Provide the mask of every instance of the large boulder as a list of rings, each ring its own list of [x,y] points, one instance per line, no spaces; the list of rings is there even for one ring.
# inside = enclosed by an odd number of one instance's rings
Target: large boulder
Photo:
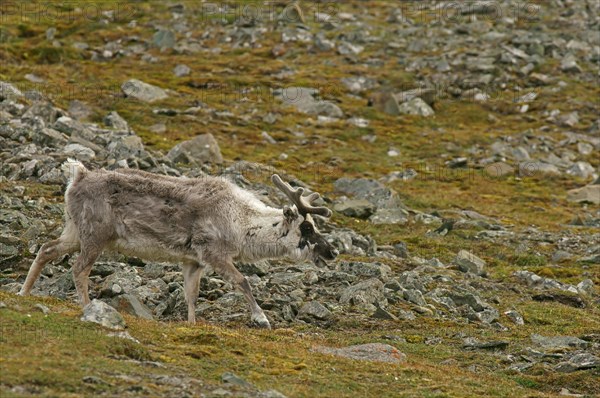
[[[96,323],[110,329],[123,330],[126,325],[122,316],[111,306],[99,300],[95,299],[84,307],[83,312],[82,321]]]
[[[317,89],[298,87],[287,87],[287,88],[275,90],[274,93],[275,97],[282,101],[283,103],[294,106],[299,111],[307,114],[316,115],[320,115],[329,117],[340,118],[343,116],[343,111],[335,104],[329,101],[317,99],[318,91]]]
[[[212,134],[208,133],[207,134],[197,135],[194,139],[182,142],[172,148],[167,155],[170,160],[176,163],[197,164],[211,163],[216,164],[221,164],[223,161],[219,146]]]
[[[168,96],[166,92],[161,88],[141,81],[136,79],[130,79],[121,86],[123,93],[128,97],[132,97],[137,99],[141,101],[150,103],[167,98]]]
[[[588,185],[581,188],[571,190],[567,192],[567,200],[571,202],[578,202],[576,203],[586,202],[591,203],[596,205],[600,205],[600,185]]]

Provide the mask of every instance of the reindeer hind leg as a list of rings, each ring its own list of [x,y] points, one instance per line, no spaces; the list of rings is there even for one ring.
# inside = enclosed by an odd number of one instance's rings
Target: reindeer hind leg
[[[21,296],[29,295],[34,284],[37,280],[44,267],[48,262],[53,261],[64,255],[73,253],[79,250],[80,246],[75,227],[72,223],[67,223],[67,224],[60,238],[46,243],[40,248],[36,257],[29,270],[25,281],[19,293]]]

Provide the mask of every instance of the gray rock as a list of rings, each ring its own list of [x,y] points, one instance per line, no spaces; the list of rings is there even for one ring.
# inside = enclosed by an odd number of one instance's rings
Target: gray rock
[[[121,117],[116,111],[112,111],[107,115],[103,119],[104,124],[116,130],[121,131],[129,131],[129,126],[126,120]]]
[[[584,340],[580,339],[576,337],[568,336],[562,336],[548,337],[542,336],[538,334],[532,334],[531,337],[532,342],[545,348],[550,349],[558,349],[571,348],[584,349],[588,347],[590,343]]]
[[[594,150],[594,147],[590,144],[583,142],[578,142],[577,147],[579,153],[583,155],[587,155],[591,154]]]
[[[305,24],[306,23],[302,9],[299,4],[295,3],[288,3],[284,8],[277,18],[278,22],[289,24],[289,23],[296,24],[300,23]]]
[[[364,47],[360,45],[346,42],[341,42],[338,46],[337,50],[340,55],[357,55],[364,51]]]
[[[310,322],[315,319],[322,320],[327,320],[332,317],[332,313],[325,307],[317,301],[311,301],[304,304],[300,309],[297,318]]]
[[[69,136],[76,136],[87,139],[93,139],[93,135],[89,129],[83,124],[69,117],[65,116],[60,116],[56,121],[53,126],[53,128]]]
[[[130,79],[121,86],[121,88],[124,94],[129,97],[135,98],[141,101],[150,103],[167,98],[169,97],[166,92],[162,88],[148,84],[136,79]]]
[[[343,111],[336,105],[330,101],[322,100],[318,100],[314,97],[318,94],[319,90],[301,87],[286,87],[286,88],[274,90],[274,96],[285,104],[293,106],[301,112],[313,115],[318,115],[335,118],[341,118],[343,115]]]
[[[398,317],[387,311],[378,306],[377,306],[376,310],[371,316],[372,318],[386,320],[398,320]]]
[[[79,121],[87,120],[92,113],[92,111],[88,105],[84,102],[78,100],[74,100],[69,103],[69,108],[68,110],[70,115],[75,119]]]
[[[39,303],[35,304],[34,308],[38,309],[40,311],[45,315],[49,314],[50,312],[49,308],[42,304]]]
[[[95,299],[84,307],[81,320],[85,322],[91,322],[99,324],[109,329],[122,330],[125,328],[126,324],[123,318],[114,308],[99,300]]]
[[[125,293],[129,293],[141,285],[142,279],[138,274],[136,268],[124,265],[122,268],[108,276],[101,285],[101,294],[109,297]]]
[[[17,247],[0,242],[0,256],[2,259],[0,262],[1,263],[7,258],[18,255],[19,254],[19,250]]]
[[[365,219],[372,215],[376,208],[372,203],[367,200],[363,199],[355,199],[353,200],[347,200],[343,202],[335,204],[333,208],[335,211],[350,217]]]
[[[360,282],[345,289],[342,293],[339,300],[341,304],[351,304],[357,306],[363,306],[366,304],[373,304],[377,302],[385,302],[387,301],[384,296],[384,284],[378,279],[373,278]]]
[[[530,159],[530,156],[528,152],[524,147],[520,146],[515,148],[512,151],[512,155],[515,160],[520,161],[525,161]]]
[[[140,301],[135,295],[131,294],[124,294],[114,298],[111,302],[112,306],[120,312],[127,313],[145,319],[152,320],[153,316],[151,310]]]
[[[355,77],[343,78],[341,80],[344,85],[351,92],[355,94],[361,93],[361,92],[375,88],[377,86],[377,82],[375,79],[363,77],[364,76]]]
[[[388,113],[392,114],[405,115],[416,115],[420,116],[427,117],[431,116],[435,114],[434,110],[424,101],[420,98],[417,97],[410,100],[399,105],[395,109],[392,107],[385,109],[389,109]]]
[[[576,286],[576,287],[580,294],[582,294],[592,296],[594,293],[594,282],[590,279],[585,279]]]
[[[380,182],[372,179],[362,178],[353,179],[353,178],[342,177],[334,182],[334,188],[336,192],[338,192],[353,196],[358,199],[366,199],[376,206],[386,208],[396,208],[399,204],[397,194],[392,190],[386,187]]]
[[[485,166],[484,171],[484,177],[500,177],[508,175],[514,175],[515,171],[515,168],[504,162],[496,162]]]
[[[223,382],[224,383],[228,385],[232,385],[240,387],[249,388],[254,388],[254,386],[250,383],[233,373],[227,372],[226,372],[222,374],[221,378]]]
[[[183,64],[178,64],[173,70],[173,74],[174,72],[175,76],[180,77],[188,76],[190,74],[191,70],[187,65]]]
[[[315,347],[314,351],[325,354],[333,355],[356,360],[390,363],[403,363],[406,359],[406,355],[394,347],[387,344],[377,343],[369,343],[341,348],[335,348],[319,346]]]
[[[417,305],[423,307],[427,306],[427,302],[425,300],[421,291],[414,289],[406,289],[408,290],[404,290],[403,295],[404,299]]]
[[[109,385],[111,384],[107,382],[99,377],[90,375],[82,377],[82,380],[84,383],[102,385]]]
[[[163,49],[169,49],[174,47],[176,42],[175,33],[169,30],[164,30],[160,29],[153,36],[152,40],[152,44],[156,47]]]
[[[578,293],[577,287],[567,284],[548,278],[541,277],[533,272],[527,271],[517,271],[512,274],[523,282],[527,284],[529,287],[533,287],[543,289],[554,289],[561,290],[573,293]]]
[[[287,398],[285,395],[276,390],[265,390],[267,391],[263,391],[260,395],[260,398]]]
[[[493,341],[488,341],[482,342],[477,339],[473,338],[466,338],[462,348],[473,349],[492,350],[504,349],[509,346],[509,342],[497,340]]]
[[[391,225],[396,224],[403,225],[408,222],[408,213],[406,210],[399,208],[378,208],[375,212],[369,219],[370,222],[376,225]]]
[[[165,274],[165,267],[163,264],[159,263],[149,262],[144,265],[143,273],[146,278],[155,279],[162,278]]]
[[[115,158],[124,160],[130,158],[139,158],[144,157],[146,153],[142,141],[140,137],[136,135],[128,135],[124,136],[118,135],[120,136],[113,137],[113,139],[107,147],[107,149]],[[119,167],[127,167],[127,161],[126,164]]]
[[[260,277],[267,275],[270,269],[270,264],[266,261],[259,261],[252,263],[236,263],[236,268],[242,273],[249,276],[252,275],[257,275]]]
[[[523,317],[516,311],[514,310],[510,310],[503,313],[515,324],[518,325],[524,325],[524,321]]]
[[[340,261],[338,264],[339,270],[346,273],[358,276],[375,277],[375,278],[386,279],[392,272],[391,268],[386,264],[381,263],[377,262],[375,263],[371,263],[352,261]]]
[[[23,93],[16,87],[8,82],[0,81],[0,101],[8,99],[9,100],[14,100],[23,97]]]
[[[457,306],[467,305],[475,311],[478,312],[490,307],[487,303],[478,296],[472,293],[449,292],[448,296],[455,304]]]
[[[477,275],[482,275],[485,273],[484,269],[485,265],[485,261],[484,261],[473,254],[465,250],[461,250],[457,255],[453,261],[458,265],[459,269],[463,272],[471,273]]]
[[[335,42],[326,38],[322,32],[320,32],[315,36],[314,43],[315,47],[317,50],[325,52],[326,51],[330,51],[335,48]]]
[[[175,163],[202,164],[206,163],[221,164],[223,161],[219,146],[213,135],[209,133],[200,135],[191,140],[185,141],[178,144],[171,149],[167,155],[170,160]]]
[[[600,205],[600,185],[588,185],[581,188],[574,189],[567,192],[567,200],[571,202],[582,203],[591,203],[596,205]]]
[[[400,242],[393,245],[395,255],[401,258],[408,258],[409,256],[409,252],[406,243],[402,242]]]
[[[400,310],[396,313],[398,314],[398,318],[404,320],[414,320],[416,319],[416,315],[411,311],[404,310]]]
[[[579,161],[573,164],[566,172],[571,175],[585,179],[587,179],[594,174],[595,170],[593,166],[589,162]]]
[[[67,142],[68,137],[64,134],[56,130],[49,128],[43,128],[33,132],[33,142],[38,145],[45,147],[55,147],[53,148],[64,146]]]
[[[578,74],[583,72],[582,68],[578,65],[577,61],[573,55],[569,54],[569,55],[565,56],[561,61],[560,69],[564,72],[570,73],[574,73]]]
[[[95,152],[91,149],[79,144],[70,144],[64,147],[63,152],[70,157],[74,158],[77,160],[85,161],[89,161],[95,158],[96,156]]]
[[[563,373],[569,373],[581,370],[593,369],[600,368],[600,358],[590,353],[585,352],[581,353],[578,353],[572,356],[566,361],[561,362],[555,366],[555,371]]]

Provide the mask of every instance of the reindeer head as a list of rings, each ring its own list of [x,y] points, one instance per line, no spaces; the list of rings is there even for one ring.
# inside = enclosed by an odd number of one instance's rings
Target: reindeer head
[[[292,206],[285,206],[283,210],[284,219],[289,229],[289,233],[298,238],[298,248],[301,252],[304,258],[311,258],[316,265],[321,265],[327,260],[334,260],[338,254],[336,248],[326,241],[323,235],[319,233],[314,223],[312,216],[314,214],[329,218],[332,214],[329,208],[311,205],[314,201],[320,198],[319,193],[312,193],[307,196],[303,196],[304,192],[304,188],[299,188],[293,189],[289,184],[284,182],[276,173],[272,178],[273,183],[291,200]]]

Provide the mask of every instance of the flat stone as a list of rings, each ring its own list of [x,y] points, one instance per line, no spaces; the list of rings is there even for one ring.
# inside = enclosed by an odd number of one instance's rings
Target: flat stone
[[[524,321],[523,317],[516,311],[514,310],[510,310],[503,313],[515,324],[518,325],[524,325]]]
[[[489,341],[483,342],[473,338],[469,338],[464,341],[463,348],[470,349],[493,350],[500,349],[504,349],[508,347],[509,343],[510,342],[497,340],[493,341]]]
[[[496,163],[489,164],[484,167],[484,177],[500,177],[508,175],[514,175],[515,171],[515,168],[504,162],[494,162]]]
[[[300,309],[297,318],[311,322],[315,319],[322,320],[326,320],[332,318],[332,313],[324,306],[320,303],[316,301],[311,301],[304,304]]]
[[[127,313],[141,318],[150,320],[154,319],[151,310],[140,301],[135,295],[131,294],[124,294],[114,298],[111,302],[112,306],[120,312]]]
[[[373,278],[360,282],[345,289],[342,293],[339,300],[341,304],[363,305],[367,304],[371,304],[385,299],[383,290],[384,286],[382,282],[378,279]]]
[[[567,192],[567,200],[571,202],[582,203],[591,203],[596,205],[600,205],[600,185],[588,185],[581,188],[571,190]]]
[[[174,32],[167,30],[163,30],[159,30],[153,35],[152,42],[153,45],[162,49],[168,48],[172,48],[175,46],[176,40]]]
[[[411,100],[400,105],[399,110],[400,114],[416,115],[420,116],[427,117],[431,116],[435,114],[434,110],[424,101],[420,98],[416,98]]]
[[[408,223],[408,213],[406,210],[399,208],[378,208],[375,212],[369,219],[370,222],[376,225],[403,225]]]
[[[391,313],[377,306],[377,308],[375,312],[371,315],[372,318],[386,320],[398,320],[398,317],[397,317]]]
[[[571,348],[584,349],[588,347],[590,343],[584,340],[571,336],[558,336],[548,337],[537,334],[532,334],[531,337],[532,342],[546,348],[550,349]]]
[[[336,348],[320,346],[314,347],[313,350],[320,353],[338,356],[351,359],[366,361],[390,363],[403,363],[406,359],[406,355],[391,345],[379,343],[369,343],[341,348]]]
[[[96,156],[95,152],[91,149],[79,144],[69,144],[64,147],[63,152],[70,157],[72,157],[78,160],[85,161],[89,161],[95,158]]]
[[[233,385],[240,387],[251,388],[255,387],[253,385],[242,378],[233,373],[230,372],[226,372],[222,374],[221,378],[224,384]]]
[[[213,135],[209,133],[205,134],[201,134],[190,140],[182,142],[176,145],[168,152],[167,157],[172,161],[176,163],[197,164],[211,163],[215,164],[219,164],[223,163],[223,158],[221,154],[219,146]]]
[[[376,208],[372,203],[367,200],[363,199],[351,199],[340,203],[335,204],[333,208],[335,211],[350,217],[365,219],[372,215]]]
[[[105,116],[103,120],[104,124],[116,130],[121,131],[129,131],[129,126],[126,120],[119,115],[117,111],[112,111]]]
[[[6,99],[13,100],[23,96],[23,93],[16,87],[8,82],[0,81],[0,101]]]
[[[135,98],[141,101],[151,103],[160,100],[168,98],[167,93],[161,88],[141,81],[136,79],[130,79],[121,86],[121,88],[124,94],[129,97]]]
[[[470,273],[478,275],[483,275],[484,273],[485,261],[484,261],[473,254],[465,250],[461,250],[457,255],[454,261],[462,272]]]
[[[379,278],[385,280],[392,272],[391,268],[386,264],[378,262],[373,263],[369,263],[356,261],[340,261],[338,264],[339,270],[346,273],[358,276],[362,276]]]
[[[600,358],[590,353],[585,352],[576,354],[569,358],[568,361],[563,361],[556,365],[555,370],[562,373],[569,373],[577,371],[591,369],[600,368]]]
[[[183,64],[179,64],[173,69],[173,73],[178,77],[182,77],[187,76],[190,74],[191,70],[187,65]]]
[[[99,324],[107,328],[112,329],[121,330],[125,329],[126,324],[123,318],[114,308],[99,300],[95,299],[84,307],[81,320],[85,322],[91,322]]]

